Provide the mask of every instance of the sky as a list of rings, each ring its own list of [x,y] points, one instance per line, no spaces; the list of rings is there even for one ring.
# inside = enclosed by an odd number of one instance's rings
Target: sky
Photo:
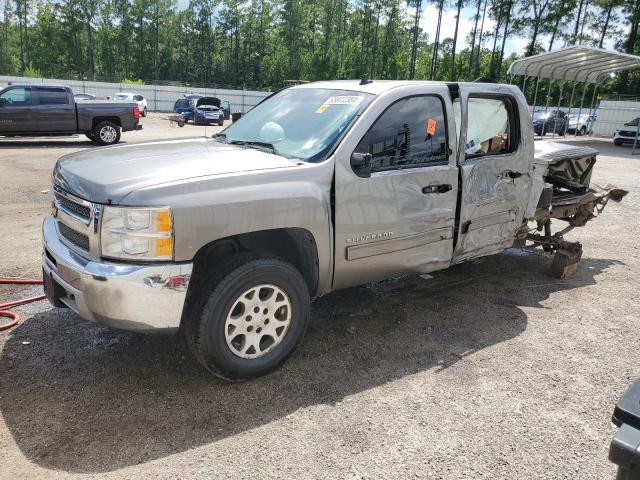
[[[477,7],[470,6],[462,9],[458,35],[458,45],[463,44],[462,48],[468,47],[465,39],[473,29],[474,23],[473,18],[475,15]],[[433,41],[435,37],[437,22],[437,9],[435,5],[431,3],[424,9],[420,24],[421,28],[429,35],[429,41]],[[440,38],[444,39],[448,37],[453,38],[455,30],[455,23],[456,9],[451,8],[444,11],[442,21]],[[505,45],[505,57],[514,52],[522,54],[527,46],[529,39],[525,37],[510,36]],[[492,32],[496,22],[487,15],[485,19],[484,32]],[[541,35],[538,41],[547,48],[550,40],[550,35]],[[604,41],[604,48],[613,49],[613,41],[611,39]],[[565,43],[561,40],[554,43],[554,50],[563,47]],[[482,45],[486,48],[492,48],[492,40]],[[480,22],[477,27],[480,28]]]

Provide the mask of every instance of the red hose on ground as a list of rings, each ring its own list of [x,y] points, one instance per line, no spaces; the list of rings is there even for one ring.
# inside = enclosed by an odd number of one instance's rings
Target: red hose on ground
[[[5,303],[0,303],[0,317],[6,317],[12,319],[9,323],[0,325],[0,331],[7,330],[17,325],[20,319],[19,315],[13,311],[5,310],[4,309],[12,307],[45,299],[46,295],[40,295]],[[43,284],[42,280],[36,279],[0,279],[0,284],[36,285]]]

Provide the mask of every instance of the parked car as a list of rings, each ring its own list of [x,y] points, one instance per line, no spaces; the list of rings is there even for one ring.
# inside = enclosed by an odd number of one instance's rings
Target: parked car
[[[96,98],[96,96],[92,94],[82,93],[78,94],[74,94],[74,99],[77,101],[91,100],[95,100]]]
[[[183,99],[179,99],[175,102],[173,112],[179,114],[184,118],[186,122],[193,120],[193,108],[198,100],[204,97],[204,95],[198,94],[185,94]],[[223,111],[225,120],[231,119],[231,109],[229,101],[222,101],[218,99],[219,103],[219,108]]]
[[[134,103],[117,103],[106,101],[75,101],[72,90],[66,86],[43,85],[12,85],[0,90],[0,136],[66,136],[82,133],[97,144],[104,145],[111,145],[119,142],[122,132],[141,129],[139,122],[139,107]]]
[[[55,164],[53,178],[55,210],[43,223],[45,292],[53,305],[72,308],[83,318],[127,330],[184,332],[190,349],[206,369],[223,378],[236,380],[259,376],[279,366],[292,352],[308,328],[310,300],[338,289],[396,276],[431,272],[529,242],[555,254],[552,268],[561,276],[576,269],[582,252],[580,243],[564,241],[562,235],[573,227],[585,225],[611,199],[618,202],[627,193],[614,187],[598,188],[589,183],[598,152],[590,148],[535,141],[525,98],[518,87],[503,84],[393,81],[370,82],[362,80],[309,83],[285,89],[269,97],[213,138],[169,140],[65,155]],[[552,236],[552,226],[564,229]]]
[[[619,428],[614,437],[610,445],[609,460],[618,466],[617,480],[637,480],[640,476],[640,379],[630,387],[620,399],[615,407],[612,419],[613,423]]]
[[[569,114],[568,117],[568,121],[567,132],[571,134],[576,134],[582,136],[592,132],[594,122],[596,118],[595,115],[583,114]]]
[[[217,124],[221,126],[224,125],[224,113],[220,107],[220,100],[215,97],[201,97],[195,101],[195,105],[193,109],[193,120],[194,124],[199,125]]]
[[[614,134],[613,141],[616,146],[619,146],[625,144],[633,144],[637,136],[638,142],[640,145],[640,136],[637,135],[638,129],[638,123],[640,120],[640,116],[628,122],[621,128],[617,128]]]
[[[533,122],[534,132],[536,135],[543,136],[550,132],[554,132],[564,137],[568,127],[567,117],[566,113],[560,110],[552,110],[547,112],[541,111],[533,113]]]
[[[147,100],[140,94],[120,92],[113,95],[113,100],[118,101],[133,102],[137,103],[140,110],[142,116],[145,117],[147,116]]]

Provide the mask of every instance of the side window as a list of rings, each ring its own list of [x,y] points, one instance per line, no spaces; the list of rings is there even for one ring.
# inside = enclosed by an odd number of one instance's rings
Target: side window
[[[466,158],[471,158],[486,155],[491,155],[508,153],[516,150],[518,141],[515,108],[511,100],[507,98],[486,98],[470,97],[468,101],[468,116],[466,142],[465,148]]]
[[[66,90],[62,88],[53,88],[46,87],[37,89],[38,95],[38,101],[40,105],[48,105],[67,104],[69,103]]]
[[[9,90],[0,95],[0,105],[15,106],[22,106],[31,105],[31,87],[17,87]]]
[[[376,172],[441,164],[446,164],[448,160],[448,147],[443,103],[440,97],[434,96],[415,96],[400,100],[391,105],[376,121],[357,146],[355,152],[372,154],[371,173]]]

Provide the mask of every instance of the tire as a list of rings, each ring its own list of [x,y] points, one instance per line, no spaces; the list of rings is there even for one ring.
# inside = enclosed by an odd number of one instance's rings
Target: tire
[[[146,117],[147,115],[147,107],[144,107],[144,108],[141,114],[142,117]]]
[[[100,145],[114,145],[118,143],[121,136],[121,132],[119,126],[109,121],[105,121],[96,125],[93,130],[94,142]]]
[[[178,124],[178,126],[182,128],[183,127],[185,126],[185,122],[183,121],[179,121]]]
[[[85,135],[89,140],[94,141],[95,139],[95,137],[93,133],[85,133]]]
[[[620,140],[616,139],[614,141],[614,145],[616,146],[620,146],[624,143]]]
[[[219,127],[220,126],[224,126],[224,118],[220,120],[218,122]]]
[[[578,134],[579,136],[583,136],[586,135],[586,127],[584,126],[582,127],[581,127]]]
[[[561,130],[559,134],[560,136],[564,137],[566,134],[567,129],[565,125]]]
[[[187,344],[194,355],[205,368],[216,376],[229,381],[241,381],[265,374],[281,365],[292,353],[304,335],[308,324],[310,304],[309,292],[304,278],[294,266],[277,258],[250,254],[240,254],[232,257],[215,266],[211,273],[195,285],[196,291],[189,303],[184,328]],[[273,336],[261,332],[262,329],[275,332]]]

